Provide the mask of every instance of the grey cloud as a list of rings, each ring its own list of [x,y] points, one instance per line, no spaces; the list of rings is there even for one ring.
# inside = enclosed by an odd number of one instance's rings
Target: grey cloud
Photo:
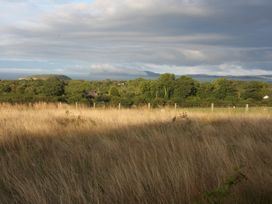
[[[140,4],[134,5],[132,0],[123,5],[120,0],[111,1],[107,0],[97,0],[95,4],[70,4],[42,15],[38,19],[16,26],[1,28],[2,37],[0,45],[0,57],[5,59],[16,57],[20,58],[78,60],[85,62],[101,64],[120,63],[166,64],[174,66],[192,66],[229,64],[233,63],[247,65],[249,70],[256,67],[249,64],[257,64],[264,70],[271,70],[271,66],[266,66],[272,61],[272,42],[271,38],[272,32],[272,2],[267,0],[239,0],[235,1],[211,0],[186,1],[174,0],[169,1],[155,0],[140,1]]]

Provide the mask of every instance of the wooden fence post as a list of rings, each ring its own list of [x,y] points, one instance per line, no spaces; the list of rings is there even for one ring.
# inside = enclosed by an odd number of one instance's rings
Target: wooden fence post
[[[249,110],[249,104],[246,104],[246,112],[250,111]]]
[[[119,107],[118,107],[120,111],[121,107],[121,103],[119,103]]]
[[[214,112],[214,103],[212,103],[211,106],[211,111]]]
[[[177,110],[177,103],[175,103],[175,110]]]
[[[93,108],[96,109],[96,103],[93,103]]]
[[[151,104],[149,102],[148,104],[148,108],[150,111],[151,107]]]

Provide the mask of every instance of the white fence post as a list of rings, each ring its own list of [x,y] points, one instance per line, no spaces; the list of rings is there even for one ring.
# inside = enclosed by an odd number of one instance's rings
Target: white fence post
[[[249,104],[246,104],[246,112],[250,111],[249,110]]]
[[[214,112],[214,103],[212,103],[211,106],[211,111]]]

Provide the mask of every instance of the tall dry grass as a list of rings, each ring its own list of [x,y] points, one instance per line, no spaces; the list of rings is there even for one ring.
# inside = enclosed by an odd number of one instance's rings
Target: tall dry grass
[[[103,110],[77,109],[67,106],[57,109],[54,105],[46,106],[11,106],[7,104],[0,107],[0,203],[14,204],[20,203],[34,204],[107,203],[241,203],[272,203],[272,117],[271,113],[260,111],[255,111],[251,113],[235,113],[228,111],[209,113],[205,111],[189,111],[185,115],[184,110]]]

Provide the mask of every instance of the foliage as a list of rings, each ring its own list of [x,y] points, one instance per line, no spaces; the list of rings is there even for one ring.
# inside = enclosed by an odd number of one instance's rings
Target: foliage
[[[208,203],[209,204],[223,204],[225,199],[231,195],[231,191],[234,187],[240,183],[245,180],[247,180],[247,178],[241,171],[237,171],[234,175],[227,180],[227,181],[217,188],[211,191],[209,191],[204,194],[205,198],[205,199]]]
[[[101,104],[108,106],[114,106],[121,102],[124,107],[141,106],[150,103],[155,107],[166,105],[174,105],[175,103],[180,106],[189,107],[200,107],[209,106],[211,102],[218,106],[243,106],[246,104],[253,106],[265,105],[266,106],[272,105],[272,99],[263,100],[263,97],[267,95],[271,98],[272,94],[272,85],[268,83],[253,81],[233,81],[222,78],[211,82],[199,82],[189,77],[185,76],[177,77],[172,74],[163,74],[156,80],[152,80],[138,79],[126,81],[118,81],[110,80],[98,81],[62,80],[58,78],[50,78],[46,80],[33,80],[7,81],[0,81],[0,102],[21,103],[36,102],[40,101],[55,102],[62,101],[71,104],[76,102],[91,105],[95,102]]]
[[[110,92],[109,90],[109,95],[112,96],[119,97],[120,95],[118,89],[115,87],[111,87]]]

